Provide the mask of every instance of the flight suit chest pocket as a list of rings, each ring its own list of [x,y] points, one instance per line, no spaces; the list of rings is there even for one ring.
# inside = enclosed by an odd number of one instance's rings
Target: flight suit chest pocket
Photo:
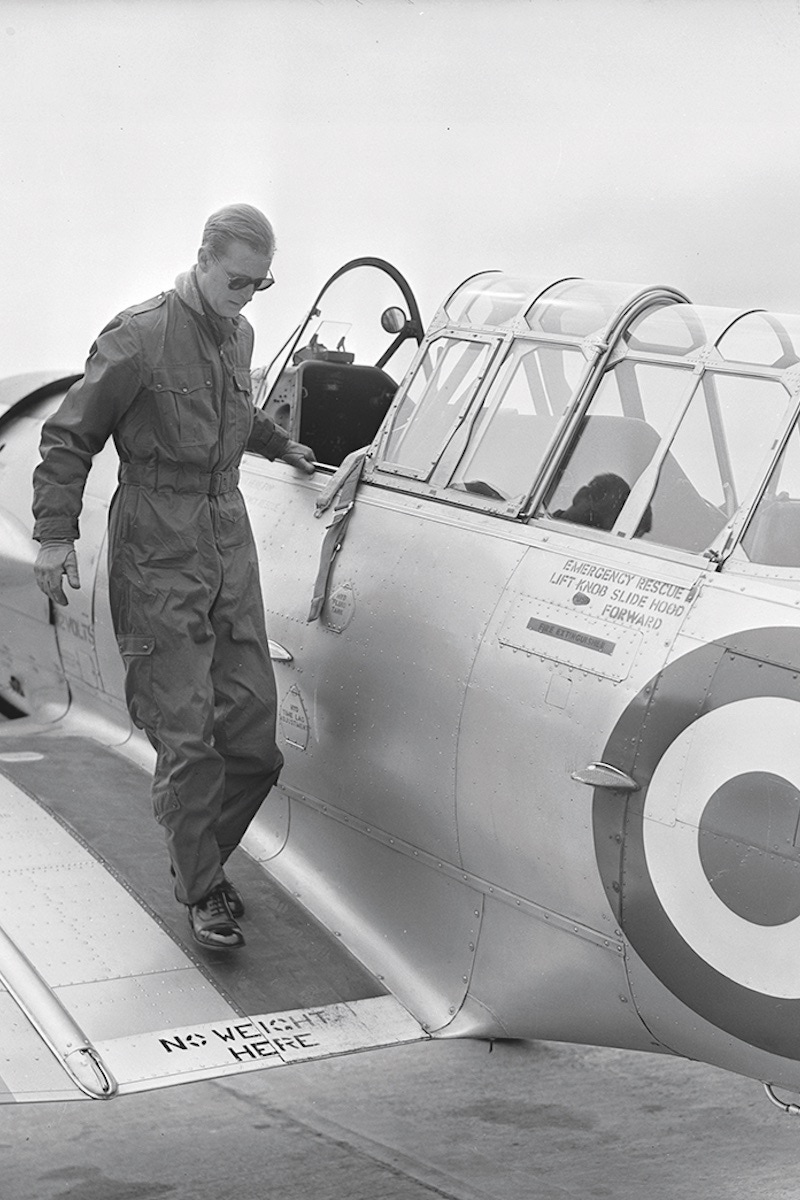
[[[242,393],[249,399],[252,391],[252,384],[250,370],[246,367],[236,366],[233,372],[235,383],[237,390]]]
[[[213,375],[209,365],[200,363],[153,369],[153,393],[155,401],[157,425],[167,447],[174,448],[215,443],[218,437],[219,417],[215,403]]]
[[[236,438],[243,448],[248,441],[252,428],[254,417],[254,410],[252,400],[252,381],[249,367],[235,367],[233,371],[233,378],[234,390],[237,402],[235,406],[236,422]]]

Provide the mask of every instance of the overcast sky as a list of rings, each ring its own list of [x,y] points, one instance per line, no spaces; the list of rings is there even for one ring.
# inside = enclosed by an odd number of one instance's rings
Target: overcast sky
[[[799,0],[0,0],[0,226],[2,233],[0,376],[48,367],[81,368],[91,339],[116,311],[160,291],[193,262],[205,216],[225,203],[244,199],[268,212],[277,229],[276,286],[246,310],[257,332],[255,363],[267,361],[335,267],[361,253],[391,259],[409,279],[427,321],[451,287],[478,270],[498,268],[538,278],[571,275],[676,286],[700,303],[800,311],[800,70]]]

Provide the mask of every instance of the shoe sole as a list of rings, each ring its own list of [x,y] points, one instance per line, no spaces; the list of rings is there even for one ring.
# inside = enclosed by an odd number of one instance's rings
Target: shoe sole
[[[239,940],[235,942],[226,943],[204,940],[192,930],[192,935],[194,942],[206,949],[217,951],[223,951],[236,950],[241,948],[246,944],[243,937]]]
[[[195,928],[190,915],[189,920],[190,930],[194,941],[199,945],[206,949],[222,951],[233,950],[239,949],[245,945],[245,940],[243,934],[238,930],[238,940],[230,942],[224,942],[211,940],[206,940],[199,934]]]

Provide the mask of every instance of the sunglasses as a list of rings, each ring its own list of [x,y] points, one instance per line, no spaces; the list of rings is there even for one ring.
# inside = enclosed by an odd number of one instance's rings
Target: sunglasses
[[[254,278],[232,274],[220,263],[222,269],[228,277],[228,281],[227,285],[230,290],[242,290],[251,286],[256,291],[264,291],[271,287],[275,281],[270,269],[265,276],[261,278]]]

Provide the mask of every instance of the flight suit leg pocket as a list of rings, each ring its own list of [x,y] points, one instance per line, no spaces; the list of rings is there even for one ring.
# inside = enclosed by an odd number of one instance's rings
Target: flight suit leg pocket
[[[156,820],[159,824],[169,824],[167,819],[172,813],[179,812],[181,805],[178,796],[174,788],[168,786],[161,788],[154,788],[152,797],[153,809]]]
[[[146,731],[155,733],[155,718],[156,706],[153,699],[152,658],[156,643],[155,637],[141,634],[117,634],[117,642],[125,668],[125,683],[126,701],[131,718],[137,727]]]
[[[252,533],[244,502],[238,490],[219,496],[217,504],[217,537],[220,550],[236,550],[243,546],[252,545]]]

